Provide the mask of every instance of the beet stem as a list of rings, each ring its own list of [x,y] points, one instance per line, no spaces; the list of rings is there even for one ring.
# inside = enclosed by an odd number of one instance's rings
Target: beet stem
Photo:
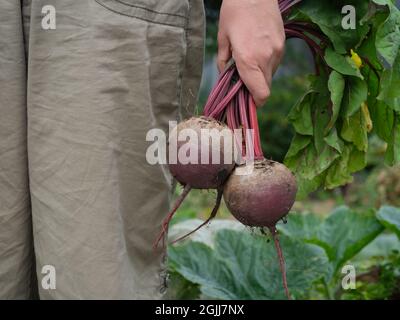
[[[286,296],[287,296],[288,300],[291,300],[291,298],[288,287],[287,282],[286,274],[284,257],[283,256],[279,241],[278,234],[277,230],[276,230],[275,226],[270,228],[270,233],[271,231],[272,236],[278,256],[280,269],[282,275],[283,287],[284,287]]]
[[[219,78],[217,82],[217,84],[212,90],[208,98],[203,112],[205,116],[208,116],[210,111],[211,110],[222,100],[223,96],[225,96],[229,88],[229,85],[231,81],[231,79],[235,71],[232,67],[227,69],[225,73],[222,74]]]
[[[186,238],[197,231],[204,226],[210,222],[216,215],[220,206],[222,198],[223,193],[222,189],[220,190],[218,190],[218,192],[216,202],[214,207],[208,219],[206,220],[200,225],[196,228],[185,235],[180,237],[177,239],[171,242],[171,244],[175,244],[175,243],[180,241]]]
[[[260,159],[264,158],[264,157],[261,146],[260,136],[258,123],[256,106],[253,97],[249,94],[248,100],[250,124],[250,126],[254,131],[254,154],[256,159]]]
[[[230,89],[226,96],[223,98],[219,104],[215,106],[215,109],[211,111],[208,115],[208,116],[213,117],[218,117],[220,113],[224,111],[224,110],[228,104],[238,91],[241,87],[243,84],[242,80],[240,78]]]
[[[168,227],[171,220],[175,213],[191,190],[191,186],[187,184],[184,188],[182,193],[181,194],[177,199],[175,202],[174,206],[167,216],[163,221],[162,226],[162,230],[159,235],[157,239],[153,245],[153,249],[157,248],[159,243],[164,237],[168,230]],[[164,241],[163,239],[163,247],[165,246]]]

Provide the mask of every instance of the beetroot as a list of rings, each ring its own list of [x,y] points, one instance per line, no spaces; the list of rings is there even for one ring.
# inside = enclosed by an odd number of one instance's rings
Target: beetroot
[[[176,201],[174,206],[162,223],[162,230],[159,235],[154,244],[154,248],[156,248],[167,232],[169,223],[179,207],[189,193],[191,189],[218,189],[218,193],[216,203],[208,219],[193,231],[175,241],[179,241],[188,236],[208,223],[216,214],[219,208],[222,197],[222,186],[234,168],[235,164],[234,149],[234,138],[233,133],[227,126],[212,118],[203,116],[201,117],[193,117],[180,123],[172,130],[169,141],[169,153],[168,157],[169,168],[170,172],[175,179],[184,186],[184,190]]]
[[[278,255],[279,263],[282,275],[283,284],[288,300],[290,296],[287,283],[284,259],[277,235],[276,223],[287,215],[295,200],[297,189],[295,177],[292,174],[284,165],[274,161],[263,159],[261,160],[256,160],[252,169],[251,173],[238,175],[235,171],[250,169],[241,167],[236,168],[226,183],[223,192],[225,202],[229,210],[235,218],[245,225],[253,227],[268,228],[272,235]]]
[[[178,182],[184,186],[184,190],[178,198],[162,224],[162,229],[153,246],[155,250],[161,240],[164,240],[170,221],[192,188],[199,189],[218,189],[216,203],[208,219],[193,231],[174,241],[179,241],[188,236],[208,223],[216,214],[221,204],[223,184],[233,170],[235,165],[234,146],[234,139],[233,132],[224,124],[217,120],[223,120],[209,114],[217,109],[223,111],[233,97],[242,85],[242,81],[233,81],[233,75],[237,73],[236,69],[231,64],[220,76],[215,87],[212,89],[204,109],[204,116],[191,118],[178,124],[172,131],[169,139],[168,156],[169,169],[171,174]],[[192,161],[192,155],[195,161],[182,162],[187,155]],[[202,129],[208,129],[205,136],[205,140],[203,142]],[[180,138],[181,133],[184,137],[188,135],[187,140]],[[218,141],[219,138],[219,144],[212,143],[212,141]]]
[[[246,225],[260,228],[264,234],[264,227],[269,229],[273,238],[277,252],[282,275],[283,285],[288,299],[290,299],[286,276],[284,259],[280,246],[277,231],[275,226],[278,221],[287,215],[295,200],[297,189],[296,181],[293,175],[283,164],[265,159],[262,151],[255,103],[245,86],[241,85],[230,102],[222,107],[220,105],[210,109],[209,114],[219,119],[225,118],[230,129],[242,129],[243,142],[242,155],[249,163],[237,167],[226,182],[223,191],[224,199],[229,210],[240,222]]]
[[[296,181],[293,175],[284,165],[274,161],[264,159],[254,161],[254,167],[251,173],[240,175],[233,173],[228,180],[224,187],[224,200],[229,210],[235,218],[245,225],[256,227],[266,227],[271,228],[288,213],[294,203],[297,190]],[[235,171],[247,168],[237,167]]]
[[[169,150],[174,150],[174,159],[176,163],[172,163],[170,154],[169,161],[169,168],[170,172],[175,179],[183,185],[189,185],[193,188],[200,189],[215,189],[221,186],[234,168],[233,149],[233,132],[225,125],[212,118],[201,116],[203,117],[193,117],[185,121],[178,124],[171,133],[169,144]],[[194,152],[197,163],[193,163],[183,164],[179,158],[179,154],[190,148]],[[191,130],[196,135],[197,139],[190,141],[190,146],[188,141],[180,141],[179,136],[185,130]],[[208,140],[208,143],[201,140],[202,132],[204,137]],[[213,154],[217,154],[217,159],[213,159]],[[227,144],[227,150],[224,148]],[[181,148],[187,148],[182,151]]]

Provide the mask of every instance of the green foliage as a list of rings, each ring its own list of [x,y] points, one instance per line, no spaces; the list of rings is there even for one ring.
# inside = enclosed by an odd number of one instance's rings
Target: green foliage
[[[400,12],[390,0],[363,0],[322,2],[317,0],[308,0],[302,2],[294,12],[290,19],[314,24],[329,40],[318,42],[324,53],[324,59],[316,59],[320,73],[310,78],[309,88],[291,110],[288,117],[296,132],[286,156],[285,163],[296,174],[299,185],[299,199],[321,186],[330,189],[349,183],[353,180],[353,173],[362,170],[367,164],[366,157],[370,142],[370,134],[377,134],[387,145],[385,160],[387,164],[394,165],[400,162]],[[356,29],[340,32],[342,20],[341,8],[348,4],[356,6],[358,23]]]
[[[358,264],[363,266],[367,269],[378,264],[378,262],[382,262],[385,258],[390,256],[399,252],[400,248],[400,240],[394,233],[383,232],[373,241],[369,244],[358,254],[354,257],[353,261]]]
[[[362,0],[344,0],[334,1],[304,0],[299,7],[299,11],[306,20],[315,23],[330,40],[337,53],[342,54],[346,54],[350,49],[355,48],[366,35],[369,29],[367,25],[358,25],[356,29],[350,29],[343,32],[338,32],[338,30],[343,30],[342,25],[341,26],[343,16],[341,13],[342,8],[346,5],[352,5],[356,7],[358,17],[364,16],[367,12],[368,8],[368,1]]]
[[[392,252],[384,261],[380,260],[377,264],[364,273],[359,276],[359,280],[357,283],[357,288],[354,290],[350,290],[346,292],[341,292],[341,299],[350,300],[366,300],[399,299],[400,285],[400,255],[398,250]]]
[[[290,215],[288,224],[278,224],[282,248],[286,262],[289,287],[295,299],[325,298],[330,299],[365,299],[386,298],[399,291],[400,277],[400,241],[391,235],[382,233],[385,227],[398,233],[397,219],[400,211],[393,207],[383,207],[377,212],[370,210],[355,211],[343,206],[337,208],[326,218],[311,214]],[[218,219],[211,234],[207,228],[202,230],[207,236],[195,236],[196,240],[169,247],[169,267],[174,279],[172,287],[175,297],[186,298],[246,299],[285,299],[274,245],[264,234],[250,234],[237,223],[219,223]],[[343,266],[350,263],[355,266],[357,273],[357,289],[350,291],[343,291],[340,284],[343,276],[341,272]],[[180,232],[187,233],[185,227]],[[179,225],[173,227],[173,232]]]
[[[290,218],[290,223],[283,225],[279,225],[279,230],[284,234],[293,238],[318,245],[324,248],[331,265],[333,272],[337,272],[344,263],[352,258],[378,235],[383,231],[383,226],[376,220],[374,210],[369,210],[365,212],[355,212],[344,206],[336,208],[323,222],[313,215],[300,216],[302,215],[296,215]]]
[[[199,285],[202,294],[209,298],[224,299],[285,299],[278,262],[273,243],[268,241],[265,237],[244,232],[229,230],[221,230],[216,233],[214,248],[199,242],[190,242],[182,246],[170,247],[169,251],[170,267],[188,280]],[[296,297],[306,297],[313,283],[325,274],[328,269],[326,257],[323,250],[313,245],[292,240],[282,235],[281,240],[282,247],[286,257],[288,279],[292,293]]]
[[[345,56],[336,52],[333,48],[328,47],[325,51],[325,61],[327,65],[340,74],[345,75],[353,76],[358,78],[363,79],[363,77],[360,71],[353,61],[349,56]]]
[[[198,285],[187,280],[182,275],[177,272],[169,272],[168,282],[169,284],[167,296],[173,299],[184,300],[191,300],[195,299],[199,297],[201,292]]]
[[[400,210],[397,208],[389,206],[384,206],[378,211],[377,216],[381,223],[387,228],[396,233],[399,238],[400,238]]]

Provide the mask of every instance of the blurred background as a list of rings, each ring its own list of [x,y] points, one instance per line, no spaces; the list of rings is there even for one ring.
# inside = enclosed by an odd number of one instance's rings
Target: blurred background
[[[305,200],[297,201],[288,217],[288,226],[298,223],[296,216],[326,218],[344,205],[352,210],[365,212],[378,209],[386,205],[396,208],[400,207],[400,167],[388,167],[383,164],[384,144],[379,138],[371,137],[371,145],[368,152],[368,165],[364,170],[356,174],[352,183],[334,190],[319,190],[313,193]],[[287,40],[285,56],[280,67],[274,77],[271,95],[265,106],[258,110],[259,122],[263,151],[267,158],[282,162],[289,147],[294,131],[286,118],[291,108],[306,89],[306,76],[312,72],[312,58],[304,43],[296,39]],[[357,283],[357,289],[349,292],[344,292],[336,287],[341,274],[331,275],[330,280],[315,285],[303,296],[299,293],[298,298],[320,299],[398,299],[400,295],[400,241],[394,233],[380,230],[381,234],[373,241],[376,234],[363,244],[364,249],[355,248],[353,256],[347,255],[348,261],[355,264],[362,274]],[[218,17],[221,0],[205,0],[207,21],[206,51],[198,111],[200,113],[210,91],[216,80],[218,73],[216,66]],[[199,271],[194,273],[193,279],[184,271],[179,271],[181,266],[194,257],[185,256],[189,251],[170,249],[171,291],[172,297],[182,299],[207,297],[203,289],[208,285],[200,286]],[[175,229],[190,230],[200,222],[196,219],[206,220],[215,202],[216,193],[209,191],[193,190],[172,221]],[[339,235],[348,240],[347,245],[361,246],[352,238],[355,228],[365,228],[369,226],[359,226],[350,222],[336,220],[337,228],[332,237]],[[223,203],[218,214],[218,221],[211,223],[210,228],[239,228]],[[202,230],[196,239],[208,243],[209,230]],[[308,227],[308,218],[300,221],[301,228],[312,228],[313,221]],[[237,294],[234,298],[249,298],[249,296]],[[259,295],[255,298],[268,298],[268,296]],[[231,279],[223,279],[224,282],[235,281]],[[263,291],[268,292],[270,287],[266,286]],[[400,211],[396,215],[399,224]],[[212,281],[205,276],[207,284]],[[181,189],[177,187],[176,194],[180,193]],[[334,243],[339,247],[345,244]],[[179,259],[185,255],[184,262]],[[208,264],[213,264],[213,257]],[[331,239],[331,242],[340,241]],[[352,212],[346,215],[352,216]]]

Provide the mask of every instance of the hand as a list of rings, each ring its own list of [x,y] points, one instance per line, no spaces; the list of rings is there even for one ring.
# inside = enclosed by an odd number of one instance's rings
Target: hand
[[[223,0],[220,13],[218,37],[218,67],[221,72],[231,57],[235,60],[240,76],[252,95],[257,106],[263,105],[270,94],[270,89],[273,75],[277,68],[283,55],[285,39],[284,27],[277,0]]]

